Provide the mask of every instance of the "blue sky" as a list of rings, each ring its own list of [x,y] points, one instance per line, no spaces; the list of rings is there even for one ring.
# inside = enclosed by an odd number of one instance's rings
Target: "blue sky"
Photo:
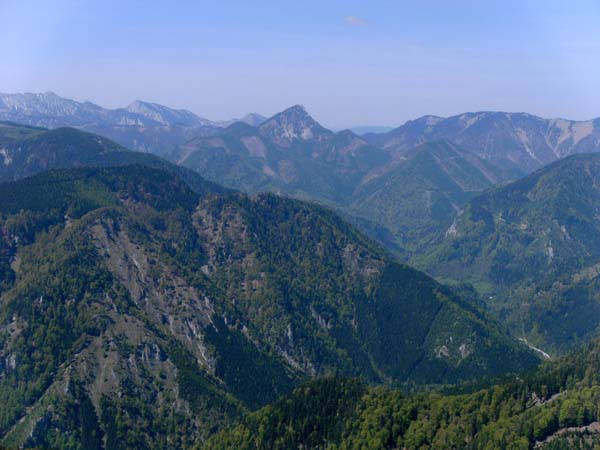
[[[48,91],[80,100],[89,100],[108,107],[124,106],[137,98],[189,109],[210,119],[223,119],[253,111],[269,115],[296,103],[302,104],[323,124],[334,127],[362,125],[395,125],[424,114],[448,115],[473,110],[526,111],[543,116],[582,119],[600,116],[600,1],[486,1],[482,0],[358,1],[266,1],[168,1],[0,0],[0,49],[2,56],[0,92]]]

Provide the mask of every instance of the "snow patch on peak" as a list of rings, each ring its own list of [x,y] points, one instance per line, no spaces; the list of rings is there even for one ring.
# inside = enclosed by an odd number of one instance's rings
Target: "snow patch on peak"
[[[153,120],[160,123],[166,124],[166,120],[163,116],[164,110],[158,105],[141,101],[142,100],[136,100],[125,108],[126,111],[140,115]]]
[[[133,102],[128,105],[125,109],[128,111],[136,113],[152,111],[156,111],[156,107],[157,105],[139,100],[134,100]]]
[[[156,122],[163,125],[170,125],[199,126],[212,125],[212,122],[199,117],[190,111],[182,109],[173,109],[156,103],[152,103],[139,100],[135,100],[123,110],[127,112],[138,115]]]

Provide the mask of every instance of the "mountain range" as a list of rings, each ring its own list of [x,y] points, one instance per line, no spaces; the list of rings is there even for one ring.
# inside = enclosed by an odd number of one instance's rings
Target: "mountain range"
[[[200,134],[174,149],[168,156],[174,163],[198,172],[208,180],[250,193],[272,192],[320,202],[334,209],[371,237],[379,241],[403,260],[447,281],[471,281],[483,297],[511,298],[502,313],[521,320],[509,320],[513,331],[539,345],[554,349],[594,333],[595,321],[566,338],[564,333],[553,337],[559,330],[549,322],[539,330],[539,322],[525,317],[543,317],[545,313],[534,310],[531,314],[523,314],[505,280],[490,281],[491,274],[484,275],[482,267],[495,267],[505,275],[509,272],[496,251],[480,256],[476,263],[456,259],[447,248],[449,244],[464,245],[455,236],[456,226],[477,227],[463,223],[468,215],[464,214],[486,189],[503,185],[526,175],[535,164],[527,158],[531,150],[540,162],[583,151],[595,151],[597,142],[597,121],[579,122],[543,119],[525,114],[491,113],[470,113],[446,119],[430,116],[410,122],[390,132],[378,135],[359,136],[347,130],[335,133],[323,127],[301,106],[294,106],[264,121],[258,126],[237,122],[227,127],[203,127]],[[29,172],[20,170],[19,157],[30,168],[36,166],[36,159],[28,156],[28,148],[36,149],[36,154],[41,155],[41,148],[34,138],[36,131],[32,128],[28,139],[0,143],[4,166],[0,166],[0,179],[10,180],[51,167],[64,167],[56,164],[42,165]],[[93,164],[76,146],[71,146],[71,154],[64,153],[62,159],[75,166]],[[568,264],[579,271],[588,268],[587,262],[562,261],[563,252],[555,252],[554,264]],[[545,266],[536,264],[523,271],[535,280],[545,279]],[[551,214],[552,208],[540,208],[540,225],[557,221]],[[552,301],[562,302],[563,293],[552,289]],[[481,245],[480,236],[473,235],[471,246]],[[573,245],[566,254],[576,254],[580,249]],[[584,246],[592,241],[582,237],[579,245]],[[68,133],[68,130],[53,130],[46,133]],[[541,284],[532,281],[533,293]],[[113,152],[107,160],[114,161],[117,154]],[[493,302],[494,310],[500,308],[497,300]],[[531,145],[524,147],[524,135]],[[568,307],[563,314],[574,314]],[[575,192],[565,192],[565,196],[574,196]]]
[[[525,345],[518,343],[467,294],[443,286],[426,275],[395,261],[391,255],[325,208],[266,193],[251,197],[218,187],[191,172],[150,155],[128,151],[106,139],[73,129],[43,130],[4,123],[0,130],[4,148],[22,149],[11,155],[9,183],[0,184],[0,391],[3,407],[0,417],[0,433],[4,445],[66,449],[190,447],[223,426],[286,393],[308,378],[336,373],[376,382],[427,384],[449,383],[532,368],[539,360]],[[267,128],[280,141],[299,131],[291,126],[285,136]],[[67,169],[68,164],[92,166]]]
[[[371,143],[387,150],[396,158],[402,157],[404,151],[424,142],[439,139],[447,139],[489,161],[500,166],[519,169],[530,172],[563,157],[576,153],[596,152],[600,150],[600,119],[584,121],[575,121],[563,119],[544,119],[527,113],[483,112],[472,112],[445,118],[434,116],[425,116],[409,122],[391,131],[381,134],[368,134],[363,137]]]
[[[350,131],[333,132],[323,127],[310,116],[302,106],[296,105],[270,118],[257,127],[239,123],[222,130],[217,130],[210,136],[200,136],[177,148],[169,158],[178,164],[195,170],[212,180],[219,180],[222,184],[253,193],[267,190],[284,193],[298,197],[338,202],[351,195],[355,185],[371,170],[388,162],[390,158],[385,151],[371,145]]]
[[[424,116],[385,133],[358,135],[349,130],[332,132],[315,121],[302,106],[294,106],[268,119],[256,114],[247,116],[239,121],[213,122],[199,117],[188,111],[177,110],[151,103],[136,101],[126,108],[109,110],[90,103],[80,103],[48,93],[0,95],[0,118],[37,126],[71,126],[95,132],[119,142],[126,147],[166,156],[173,162],[197,171],[211,181],[250,193],[274,192],[323,203],[333,208],[406,260],[418,252],[453,221],[454,214],[462,208],[467,200],[491,186],[512,181],[560,158],[576,153],[598,151],[600,147],[600,125],[597,119],[580,122],[559,119],[546,119],[523,113],[485,112],[467,113],[451,117]]]
[[[600,119],[576,121],[559,118],[555,119],[545,119],[531,114],[483,111],[466,113],[449,117],[425,116],[408,122],[396,128],[386,127],[355,127],[354,132],[369,143],[387,151],[394,160],[401,158],[404,152],[426,142],[438,140],[448,140],[492,163],[507,168],[530,172],[556,160],[573,154],[599,151],[600,145]],[[50,128],[66,126],[75,127],[103,135],[129,148],[163,155],[170,152],[172,148],[206,132],[203,128],[225,128],[240,121],[256,128],[268,119],[254,112],[239,119],[216,121],[205,119],[189,111],[170,108],[159,104],[136,100],[125,108],[107,109],[89,102],[80,102],[60,97],[51,92],[36,94],[0,94],[0,120]]]
[[[196,138],[178,149],[174,161],[230,186],[250,192],[275,191],[302,198],[320,201],[332,207],[406,261],[446,282],[471,282],[493,310],[508,322],[516,335],[552,352],[561,351],[595,335],[600,324],[600,312],[594,291],[596,279],[596,220],[600,203],[596,190],[596,162],[599,138],[598,121],[578,122],[542,119],[526,114],[485,113],[467,114],[446,119],[427,116],[383,135],[358,137],[349,131],[334,133],[323,128],[298,105],[275,116],[258,127],[241,126],[223,130],[218,135]],[[546,162],[551,163],[531,174],[527,173]]]
[[[246,122],[252,125],[259,125],[265,118],[259,114],[251,113],[240,119],[217,122],[200,117],[190,111],[170,108],[159,104],[136,100],[125,108],[107,109],[90,102],[80,102],[60,97],[51,92],[35,94],[31,93],[19,94],[0,94],[0,120],[47,128],[72,127],[100,134],[115,141],[128,148],[160,155],[170,151],[172,147],[185,142],[200,133],[203,128],[215,128],[227,126],[238,121]]]
[[[481,112],[445,118],[427,116],[381,134],[328,131],[299,104],[268,118],[256,116],[217,125],[186,112],[139,101],[120,111],[66,100],[52,94],[1,96],[0,121],[0,400],[0,436],[4,445],[63,449],[176,448],[297,448],[480,448],[569,448],[576,438],[587,445],[596,442],[585,437],[597,419],[596,344],[530,373],[489,382],[490,378],[526,370],[595,338],[600,330],[600,299],[597,294],[600,260],[600,162],[598,121],[547,120],[526,114]],[[385,384],[411,390],[436,389],[437,393],[405,395],[394,389],[370,384]],[[439,385],[466,383],[452,391],[439,394]],[[111,140],[110,135],[145,152],[135,152]],[[155,147],[134,146],[140,137]]]
[[[131,151],[112,141],[94,134],[71,128],[60,128],[49,130],[44,128],[19,125],[9,122],[0,122],[0,182],[15,181],[51,169],[85,167],[110,167],[136,164],[140,164],[174,173],[183,179],[197,192],[215,191],[227,193],[227,189],[206,180],[193,171],[175,165],[154,155]]]
[[[270,118],[257,127],[239,124],[197,137],[178,147],[169,157],[173,162],[197,171],[209,179],[251,193],[269,191],[322,202],[345,215],[367,233],[381,241],[402,256],[416,252],[438,232],[451,224],[453,215],[473,196],[494,185],[516,179],[528,172],[518,165],[501,164],[442,137],[434,141],[414,140],[422,143],[400,152],[379,144],[370,136],[361,137],[348,130],[335,133],[323,127],[311,117],[303,107],[296,105]]]

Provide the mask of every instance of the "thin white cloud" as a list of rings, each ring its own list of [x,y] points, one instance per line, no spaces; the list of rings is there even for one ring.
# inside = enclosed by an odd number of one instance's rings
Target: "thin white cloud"
[[[344,16],[344,21],[347,25],[354,26],[364,26],[368,25],[368,21],[359,17],[355,16],[346,16],[345,18]]]

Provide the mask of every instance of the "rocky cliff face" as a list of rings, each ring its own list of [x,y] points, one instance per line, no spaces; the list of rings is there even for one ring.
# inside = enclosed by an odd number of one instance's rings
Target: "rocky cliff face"
[[[321,141],[329,138],[333,133],[320,125],[306,112],[305,108],[299,105],[295,105],[265,121],[259,128],[260,134],[280,146],[287,147],[297,140],[308,141]]]

